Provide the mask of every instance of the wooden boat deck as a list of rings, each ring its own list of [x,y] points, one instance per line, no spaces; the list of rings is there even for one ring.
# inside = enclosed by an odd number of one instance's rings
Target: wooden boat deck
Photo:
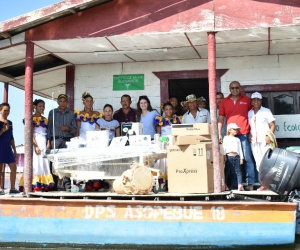
[[[91,192],[80,192],[74,193],[66,191],[39,192],[35,192],[29,193],[29,198],[57,199],[75,199],[110,200],[148,200],[161,201],[165,200],[184,201],[224,201],[228,200],[257,201],[281,201],[285,198],[271,191],[241,191],[233,190],[219,193],[192,194],[170,193],[166,192],[152,193],[145,195],[136,195],[118,194],[114,192],[101,192],[97,191]],[[29,199],[26,197],[21,194],[10,195],[7,190],[5,195],[0,196],[0,198],[20,198]]]

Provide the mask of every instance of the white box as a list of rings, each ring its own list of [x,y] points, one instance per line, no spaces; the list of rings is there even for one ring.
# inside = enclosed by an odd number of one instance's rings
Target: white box
[[[143,125],[142,123],[134,122],[129,122],[127,123],[122,123],[121,126],[121,136],[127,136],[138,135],[142,135],[144,134]]]
[[[111,142],[110,145],[110,147],[114,147],[125,146],[128,140],[128,137],[126,136],[123,136],[119,137],[114,137]]]
[[[132,146],[136,145],[147,146],[151,144],[151,139],[150,135],[137,135],[135,136],[129,136],[129,145]]]
[[[108,147],[109,139],[109,131],[107,130],[103,130],[101,131],[87,131],[86,133],[86,137],[87,147],[95,147],[99,148]]]

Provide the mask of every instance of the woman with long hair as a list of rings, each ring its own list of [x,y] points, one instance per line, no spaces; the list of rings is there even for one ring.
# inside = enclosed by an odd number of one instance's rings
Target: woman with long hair
[[[7,103],[2,103],[0,106],[0,115],[1,113],[0,122],[0,177],[0,187],[1,187],[5,180],[2,180],[2,173],[3,169],[2,169],[5,165],[5,163],[9,165],[11,171],[10,174],[10,194],[15,194],[19,193],[19,191],[15,189],[16,171],[16,159],[17,155],[13,134],[13,128],[12,123],[11,121],[7,119],[10,112],[10,105]],[[5,194],[4,190],[0,189],[0,195],[4,195]]]
[[[86,132],[89,131],[93,131],[100,128],[96,121],[102,117],[99,112],[93,110],[93,106],[94,102],[93,98],[90,93],[84,92],[82,95],[82,102],[85,108],[81,111],[77,110],[74,112],[77,126],[76,136],[80,136],[82,138],[86,140]]]
[[[143,123],[144,135],[150,135],[152,140],[154,137],[155,132],[156,134],[156,128],[154,122],[154,118],[159,115],[158,111],[152,108],[149,98],[145,95],[141,96],[140,96],[138,101],[137,104],[137,112],[136,110],[137,118],[137,122],[139,122]]]
[[[32,118],[33,130],[33,171],[32,188],[33,192],[46,191],[51,191],[54,187],[54,181],[50,169],[48,160],[44,158],[46,147],[47,139],[46,139],[48,124],[48,119],[43,116],[45,108],[45,103],[42,99],[37,99],[33,102],[33,106],[35,111]],[[23,175],[20,180],[19,187],[19,191],[23,192],[24,188],[24,180]]]

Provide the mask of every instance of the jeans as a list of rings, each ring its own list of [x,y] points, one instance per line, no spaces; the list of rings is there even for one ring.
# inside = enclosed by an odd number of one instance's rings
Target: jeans
[[[250,143],[248,139],[248,134],[243,134],[245,135],[237,135],[236,137],[240,138],[242,150],[244,155],[244,164],[245,168],[246,180],[247,185],[253,185],[255,180],[255,170],[252,152]]]
[[[240,161],[240,156],[238,155],[234,156],[230,156],[226,155],[227,161],[226,159],[225,166],[225,182],[228,186],[228,177],[231,176],[231,186],[237,186],[237,184],[242,184],[242,175]]]

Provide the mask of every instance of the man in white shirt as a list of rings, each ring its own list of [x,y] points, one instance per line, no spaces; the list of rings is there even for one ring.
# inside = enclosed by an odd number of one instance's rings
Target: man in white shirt
[[[188,106],[189,110],[184,114],[182,120],[182,124],[201,123],[210,123],[211,121],[209,111],[206,109],[198,108],[198,101],[199,101],[194,94],[193,94],[186,96],[186,101],[181,103]]]

